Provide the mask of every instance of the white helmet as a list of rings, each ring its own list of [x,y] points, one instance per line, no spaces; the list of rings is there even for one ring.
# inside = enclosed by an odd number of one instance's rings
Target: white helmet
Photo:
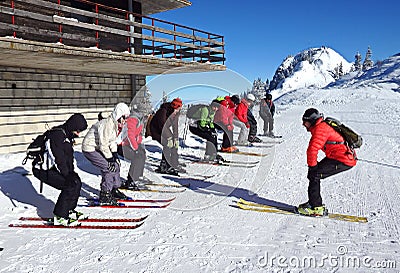
[[[128,117],[130,115],[130,111],[128,106],[124,103],[121,102],[116,105],[112,113],[113,118],[116,120],[120,119],[123,116]]]
[[[250,93],[248,94],[247,95],[247,100],[250,101],[254,102],[256,99],[254,95]]]

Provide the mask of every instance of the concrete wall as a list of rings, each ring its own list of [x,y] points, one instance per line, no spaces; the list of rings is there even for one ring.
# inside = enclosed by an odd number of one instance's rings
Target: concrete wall
[[[0,153],[23,152],[34,137],[43,132],[49,127],[61,124],[72,114],[78,112],[83,114],[88,121],[89,127],[96,121],[98,112],[103,111],[106,115],[111,112],[115,104],[119,102],[131,103],[133,95],[145,85],[145,76],[132,77],[128,75],[87,73],[83,74],[59,71],[52,71],[0,66]],[[82,137],[76,143],[81,144]],[[138,94],[139,100],[144,95]],[[134,79],[134,85],[130,80]],[[83,137],[86,132],[81,133]]]

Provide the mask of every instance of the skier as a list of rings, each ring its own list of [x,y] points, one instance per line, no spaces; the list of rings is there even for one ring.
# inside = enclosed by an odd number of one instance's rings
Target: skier
[[[138,189],[138,183],[143,183],[149,181],[143,177],[144,168],[146,156],[146,152],[143,144],[142,143],[143,116],[137,109],[137,105],[133,105],[130,117],[126,121],[118,137],[117,143],[119,143],[117,151],[119,155],[127,159],[131,162],[128,174],[127,179],[122,185],[121,188],[134,189]]]
[[[209,106],[200,107],[194,115],[196,118],[196,122],[189,125],[189,131],[194,134],[206,140],[206,148],[205,155],[202,161],[210,162],[214,162],[225,161],[221,156],[217,154],[217,132],[215,128],[214,121],[215,114],[218,110],[221,105],[219,104],[217,100],[213,100]]]
[[[263,141],[255,135],[257,135],[258,128],[257,130],[257,121],[252,112],[252,109],[254,105],[254,103],[253,105],[254,100],[249,107],[247,111],[247,118],[250,125],[249,131],[248,140],[250,143],[254,143],[255,142],[260,143]],[[254,96],[255,95],[251,96],[254,97]],[[251,95],[253,94],[248,94]]]
[[[170,102],[166,102],[162,104],[157,112],[155,113],[150,122],[150,130],[152,138],[157,141],[163,146],[162,159],[159,167],[155,172],[174,175],[178,175],[178,167],[181,171],[185,171],[179,166],[178,157],[179,137],[178,132],[178,124],[180,113],[182,106],[182,101],[180,98],[176,98]]]
[[[304,127],[311,133],[311,138],[307,150],[307,155],[308,173],[307,178],[309,179],[308,194],[308,202],[299,205],[298,210],[300,214],[312,216],[322,216],[328,214],[322,202],[322,198],[320,192],[320,180],[341,172],[351,169],[352,167],[356,165],[356,158],[355,154],[345,143],[343,137],[324,121],[323,114],[318,111],[317,109],[309,108],[305,112],[302,118]],[[325,153],[326,157],[319,162],[317,160],[319,149]]]
[[[274,137],[273,129],[274,127],[274,122],[275,106],[272,100],[272,96],[271,94],[267,94],[265,98],[261,101],[259,113],[264,122],[263,133],[264,136]]]
[[[236,126],[240,128],[239,137],[238,135],[237,145],[243,145],[245,146],[249,144],[248,140],[250,124],[248,120],[248,109],[251,104],[255,99],[254,95],[252,94],[248,94],[246,98],[243,98],[237,106],[235,110],[235,116],[233,122],[234,126]]]
[[[34,176],[43,182],[61,191],[56,203],[53,211],[54,215],[54,225],[73,226],[78,224],[78,219],[83,218],[83,214],[75,210],[79,197],[82,184],[80,177],[74,170],[74,152],[73,148],[74,138],[78,137],[79,133],[87,129],[87,123],[82,114],[73,114],[64,124],[50,129],[48,134],[46,144],[47,150],[44,155],[44,162],[49,162],[49,164],[42,164],[41,168],[37,163],[32,166],[32,171]]]
[[[214,123],[218,129],[222,130],[224,134],[223,133],[223,138],[221,150],[223,152],[230,153],[234,153],[239,151],[237,147],[233,146],[233,128],[234,130],[233,121],[234,113],[228,109],[228,102],[223,97],[219,97],[216,99],[220,105],[218,107],[218,111],[216,111],[214,118]]]
[[[117,189],[121,186],[120,171],[120,162],[117,151],[117,138],[118,132],[130,115],[129,107],[124,103],[118,103],[111,114],[107,118],[100,120],[92,126],[86,135],[82,144],[82,150],[84,155],[92,164],[100,169],[102,177],[100,188],[100,196],[99,200],[101,205],[117,205],[117,199],[127,199],[126,195]]]

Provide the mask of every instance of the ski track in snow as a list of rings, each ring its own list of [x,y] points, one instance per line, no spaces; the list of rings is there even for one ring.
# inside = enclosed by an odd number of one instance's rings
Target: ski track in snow
[[[251,157],[240,155],[221,154],[228,159],[237,160],[260,161],[255,168],[230,167],[192,164],[181,158],[187,165],[188,175],[202,173],[215,176],[208,179],[192,178],[167,178],[151,172],[156,166],[161,155],[152,141],[145,170],[145,176],[160,182],[190,183],[190,188],[182,193],[132,193],[133,198],[162,198],[177,197],[167,209],[120,209],[80,208],[93,217],[123,218],[149,215],[143,226],[135,230],[45,230],[9,228],[8,224],[14,222],[21,216],[49,216],[59,192],[45,185],[43,195],[39,193],[39,182],[32,176],[23,176],[18,173],[31,172],[27,166],[21,167],[22,154],[0,156],[3,162],[0,175],[0,246],[5,248],[0,253],[0,272],[277,272],[282,268],[275,264],[262,267],[263,257],[279,257],[294,258],[315,257],[319,262],[324,255],[372,257],[374,261],[397,260],[397,269],[378,270],[364,267],[360,269],[337,267],[327,264],[321,268],[287,267],[288,272],[398,272],[400,267],[399,254],[399,219],[400,127],[398,123],[400,97],[398,93],[373,89],[343,90],[304,90],[282,97],[277,104],[278,112],[275,121],[276,133],[283,135],[283,142],[269,147],[239,147],[244,151],[267,153],[266,157]],[[305,154],[310,135],[301,124],[301,116],[306,108],[313,106],[330,116],[336,117],[363,135],[364,145],[357,151],[360,159],[368,160],[376,163],[361,161],[351,170],[323,180],[321,184],[322,196],[330,212],[343,213],[368,217],[369,223],[363,224],[295,216],[245,211],[232,207],[239,198],[256,199],[267,204],[280,203],[295,205],[306,201],[308,182],[306,178],[307,168]],[[78,171],[85,183],[82,193],[84,197],[97,196],[100,177],[88,163],[80,161]],[[199,142],[189,134],[186,140],[187,148],[180,149],[180,153],[196,157],[203,157],[205,144]],[[122,161],[122,177],[126,176],[129,166],[128,162]],[[279,142],[265,137],[260,137],[267,142]],[[343,255],[337,251],[344,249],[348,252]],[[378,163],[385,163],[393,167],[382,166]],[[258,132],[262,131],[260,118]]]

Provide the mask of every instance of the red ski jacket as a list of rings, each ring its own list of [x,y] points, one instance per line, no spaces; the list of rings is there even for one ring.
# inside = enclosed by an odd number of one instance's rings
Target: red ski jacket
[[[235,114],[238,120],[244,123],[248,123],[247,113],[249,105],[249,103],[244,99],[242,99],[239,105],[236,107]]]
[[[227,108],[228,107],[221,104],[219,107],[219,109],[215,114],[214,119],[214,123],[215,123],[219,125],[225,125],[228,129],[229,130],[233,130],[233,125],[232,125],[234,114],[234,113]]]
[[[344,142],[344,138],[329,125],[327,123],[323,122],[323,118],[319,118],[313,126],[309,128],[309,130],[312,136],[309,142],[309,145],[307,149],[307,164],[311,167],[317,165],[318,150],[321,150],[325,153],[326,157],[332,159],[339,161],[348,166],[356,166],[355,152],[350,149],[347,145],[343,144],[332,144],[328,142]]]

